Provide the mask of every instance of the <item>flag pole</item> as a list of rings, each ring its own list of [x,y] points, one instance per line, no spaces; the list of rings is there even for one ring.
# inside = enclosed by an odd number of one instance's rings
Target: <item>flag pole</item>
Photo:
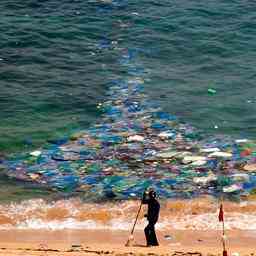
[[[223,243],[223,256],[226,256],[226,252],[225,254],[226,250],[225,237],[225,227],[224,218],[222,224],[223,230],[222,235],[223,235],[222,239]]]
[[[221,196],[220,208],[219,217],[219,221],[222,222],[222,238],[223,252],[223,256],[228,256],[228,254],[226,249],[226,245],[225,238],[226,240],[225,233],[225,221],[224,214],[223,203],[223,199]]]

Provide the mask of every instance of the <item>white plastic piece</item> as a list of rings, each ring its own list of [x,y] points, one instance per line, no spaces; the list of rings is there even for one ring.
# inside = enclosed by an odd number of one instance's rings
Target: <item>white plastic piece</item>
[[[211,174],[205,177],[195,177],[193,178],[193,182],[197,184],[201,184],[205,185],[210,182],[212,181],[216,181],[217,180],[217,176],[212,173]]]
[[[208,162],[204,160],[197,160],[199,161],[192,162],[191,165],[194,166],[202,166],[206,164]]]
[[[218,152],[221,150],[218,148],[203,148],[199,150],[202,152],[209,153]]]
[[[38,150],[36,151],[30,152],[30,155],[33,156],[37,157],[41,155],[42,153],[42,152]]]
[[[173,132],[164,131],[164,132],[159,133],[158,136],[159,137],[164,139],[171,138],[175,135]]]
[[[232,153],[226,152],[214,152],[210,154],[209,153],[208,157],[216,157],[227,158],[231,158],[232,157]]]
[[[131,136],[126,139],[130,142],[134,141],[135,142],[143,142],[144,141],[144,137],[139,135],[133,135],[135,136]]]
[[[193,162],[200,161],[205,161],[208,159],[204,156],[185,156],[182,161],[185,165],[186,164]]]
[[[241,143],[245,143],[248,142],[248,139],[238,139],[234,141],[239,144]]]
[[[238,191],[242,189],[242,186],[239,184],[234,184],[230,186],[227,186],[223,187],[223,192],[228,193],[230,193]]]

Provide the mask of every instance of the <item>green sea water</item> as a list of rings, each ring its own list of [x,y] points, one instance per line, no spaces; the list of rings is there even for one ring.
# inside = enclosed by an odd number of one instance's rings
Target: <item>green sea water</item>
[[[85,1],[77,0],[40,0],[17,1],[1,0],[0,5],[0,150],[2,155],[23,151],[40,146],[50,139],[61,138],[77,130],[86,128],[100,120],[100,115],[95,106],[106,99],[107,84],[118,75],[126,74],[118,63],[118,55],[114,48],[138,48],[143,50],[139,60],[148,73],[148,79],[145,84],[145,92],[166,111],[178,116],[181,120],[189,123],[208,134],[222,133],[236,137],[254,137],[256,129],[256,78],[255,74],[256,58],[255,46],[256,36],[256,3],[252,1],[232,1],[164,0],[160,1],[146,0]],[[207,89],[214,89],[216,93],[210,94]]]

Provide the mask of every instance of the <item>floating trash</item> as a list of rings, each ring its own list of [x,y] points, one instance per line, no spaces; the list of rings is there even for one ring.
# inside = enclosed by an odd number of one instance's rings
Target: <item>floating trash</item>
[[[217,91],[215,89],[211,88],[209,88],[208,91],[208,93],[212,95],[217,93]]]
[[[107,93],[108,97],[105,102],[100,102],[96,108],[102,113],[100,121],[88,129],[75,133],[68,138],[48,141],[47,145],[37,150],[23,154],[11,156],[7,159],[1,159],[1,170],[10,177],[43,185],[51,189],[68,193],[78,192],[88,194],[90,198],[113,199],[125,199],[139,197],[147,187],[152,186],[161,197],[193,197],[207,194],[215,196],[222,194],[235,195],[256,194],[256,141],[243,138],[235,140],[221,136],[206,137],[189,125],[179,121],[177,117],[163,111],[150,100],[145,93],[144,86],[148,73],[137,61],[139,53],[144,49],[121,49],[119,63],[127,72],[123,79],[116,79],[109,83]],[[96,45],[101,51],[114,50],[113,41],[105,37]],[[103,1],[102,10],[110,9],[114,6],[119,6],[117,1]],[[209,88],[207,93],[215,94],[216,90]]]

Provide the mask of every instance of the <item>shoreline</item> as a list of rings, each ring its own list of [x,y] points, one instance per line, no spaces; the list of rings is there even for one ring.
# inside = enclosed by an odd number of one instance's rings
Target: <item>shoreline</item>
[[[126,247],[125,244],[129,236],[129,232],[117,230],[113,231],[101,230],[87,230],[82,231],[67,229],[62,231],[17,230],[12,230],[0,231],[0,255],[10,256],[21,255],[31,256],[42,255],[46,255],[51,256],[56,255],[77,255],[121,255],[185,255],[222,255],[221,231],[189,231],[171,230],[168,232],[157,231],[160,247],[145,247],[145,240],[143,231],[136,231],[134,235],[137,246]],[[227,232],[228,239],[227,246],[229,255],[253,255],[256,251],[255,240],[256,236],[256,232],[248,231],[231,230]]]
[[[19,203],[12,203],[5,205],[0,205],[0,230],[61,230],[69,229],[86,230],[121,230],[125,231],[129,230],[133,224],[140,202],[136,200],[100,203],[86,203],[80,199],[74,198],[72,199],[63,199],[51,202],[46,201],[42,199],[26,200]],[[218,221],[219,203],[217,200],[211,197],[202,197],[197,199],[185,200],[173,200],[161,201],[161,209],[159,221],[156,228],[161,231],[176,230],[220,230],[222,227]],[[237,229],[244,230],[256,230],[256,200],[244,201],[237,203],[225,201],[224,206],[226,229],[229,230]],[[137,230],[143,230],[146,223],[144,216],[148,207],[143,207],[139,216],[138,223],[136,227]]]

